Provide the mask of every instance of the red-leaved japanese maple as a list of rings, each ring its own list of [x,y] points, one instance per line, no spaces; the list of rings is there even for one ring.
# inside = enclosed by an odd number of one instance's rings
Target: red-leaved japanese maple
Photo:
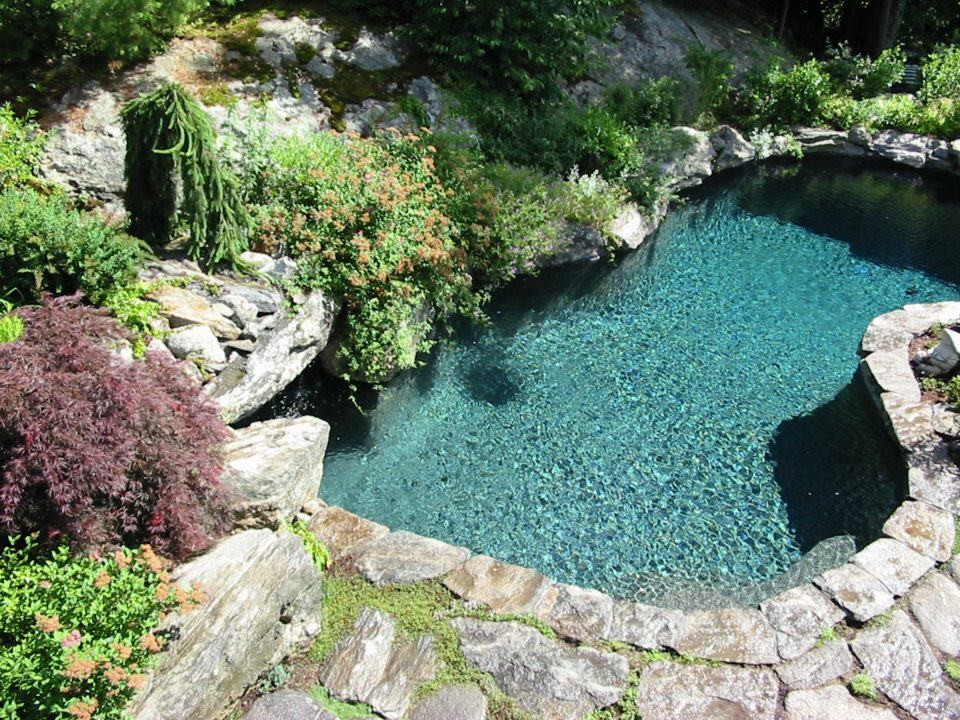
[[[0,534],[38,533],[49,540],[68,540],[86,548],[119,543],[130,545],[146,542],[170,557],[181,558],[203,548],[229,525],[231,496],[221,484],[217,444],[228,434],[211,402],[203,397],[199,387],[169,360],[150,352],[143,361],[124,361],[111,350],[129,335],[100,310],[80,305],[76,298],[45,299],[42,306],[16,311],[25,321],[25,331],[18,340],[0,345]]]

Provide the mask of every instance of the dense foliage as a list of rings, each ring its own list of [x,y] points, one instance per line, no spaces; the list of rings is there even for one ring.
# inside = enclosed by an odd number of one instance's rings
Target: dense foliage
[[[457,315],[479,317],[486,289],[531,268],[533,260],[551,249],[565,220],[583,222],[602,228],[612,219],[624,198],[622,190],[593,175],[552,181],[537,172],[503,164],[488,165],[456,136],[406,135],[390,131],[371,139],[329,133],[274,141],[265,152],[252,150],[244,156],[256,159],[245,179],[246,193],[257,209],[257,244],[262,251],[291,253],[300,260],[296,282],[305,287],[323,290],[344,301],[346,330],[339,354],[348,376],[375,380],[414,364],[416,352],[430,348],[433,319]]]
[[[21,539],[0,551],[0,716],[7,720],[124,719],[123,708],[146,679],[145,673],[153,664],[165,641],[153,633],[165,611],[187,609],[204,599],[202,593],[171,586],[166,573],[167,563],[148,546],[135,550],[120,549],[103,556],[76,556],[64,545],[48,553],[40,552],[30,539]]]
[[[901,77],[904,65],[903,52],[897,49],[887,50],[874,59],[853,54],[844,46],[830,52],[825,60],[812,59],[789,68],[776,63],[753,72],[738,93],[737,122],[747,127],[785,129],[792,125],[824,125],[842,130],[861,125],[871,130],[892,129],[952,139],[960,135],[960,47],[942,48],[928,57],[922,65],[923,84],[918,94],[889,94],[890,86]]]
[[[48,60],[61,61],[64,55],[83,60],[139,59],[159,50],[178,28],[194,14],[208,5],[209,0],[0,0],[0,66],[29,62],[40,64]]]
[[[36,124],[29,119],[21,118],[15,115],[9,104],[1,104],[0,109],[0,189],[24,184],[31,180],[37,171],[44,145],[44,136]]]
[[[588,37],[601,33],[612,25],[612,17],[604,12],[616,4],[611,0],[516,0],[509,4],[491,0],[413,0],[407,7],[410,20],[404,31],[414,45],[453,69],[463,71],[475,79],[479,77],[487,84],[504,86],[525,93],[538,92],[550,87],[557,79],[573,77],[584,70],[589,50]]]
[[[123,362],[110,347],[127,340],[128,334],[102,311],[77,305],[73,299],[46,300],[41,307],[19,309],[17,313],[25,322],[24,334],[12,343],[0,344],[0,532],[7,534],[39,533],[45,541],[67,540],[83,547],[148,542],[164,553],[180,559],[206,546],[214,535],[225,529],[229,518],[229,500],[220,482],[216,446],[227,434],[213,406],[173,363],[150,353],[144,361]]]
[[[214,129],[202,107],[179,85],[171,83],[127,103],[121,112],[126,137],[125,176],[127,181],[125,204],[131,218],[131,231],[153,245],[162,246],[174,239],[179,212],[184,216],[189,230],[188,255],[209,269],[224,261],[236,264],[239,255],[246,249],[249,218],[233,174],[219,163]]]
[[[36,302],[43,291],[67,295],[81,289],[95,302],[100,301],[115,288],[133,280],[143,250],[137,241],[93,215],[73,209],[69,200],[61,193],[46,194],[25,188],[0,191],[0,297],[19,303]]]

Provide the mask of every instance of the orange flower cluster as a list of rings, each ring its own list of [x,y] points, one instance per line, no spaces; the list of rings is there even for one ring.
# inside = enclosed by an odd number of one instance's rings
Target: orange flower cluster
[[[61,628],[61,624],[58,615],[46,616],[39,613],[35,615],[35,621],[36,625],[42,632],[49,633],[55,632]]]
[[[99,703],[95,698],[88,701],[76,701],[67,708],[67,712],[78,720],[91,720],[99,705]]]

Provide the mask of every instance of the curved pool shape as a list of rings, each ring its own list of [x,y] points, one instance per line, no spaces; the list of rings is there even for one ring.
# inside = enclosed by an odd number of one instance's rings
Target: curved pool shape
[[[491,307],[492,327],[463,329],[459,341],[440,347],[422,370],[406,374],[379,395],[362,398],[367,417],[352,409],[343,386],[310,373],[260,417],[308,412],[330,420],[333,430],[321,494],[324,500],[397,529],[407,529],[541,571],[555,579],[604,590],[614,595],[673,605],[755,600],[842,561],[858,545],[873,539],[904,495],[904,470],[856,373],[858,340],[872,317],[907,303],[956,298],[960,279],[960,198],[944,180],[835,160],[762,167],[716,179],[672,212],[650,246],[620,262],[562,270],[506,287]]]

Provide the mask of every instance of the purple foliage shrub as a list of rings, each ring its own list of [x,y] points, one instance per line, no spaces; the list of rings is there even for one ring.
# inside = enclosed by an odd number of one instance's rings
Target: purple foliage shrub
[[[18,309],[26,328],[19,340],[0,345],[0,534],[38,533],[48,541],[69,541],[82,547],[148,542],[163,554],[180,559],[207,546],[213,537],[229,528],[231,495],[221,484],[217,446],[228,434],[213,405],[174,363],[150,352],[143,361],[124,361],[111,350],[130,335],[102,311],[80,305],[77,298],[45,299],[41,307]]]

